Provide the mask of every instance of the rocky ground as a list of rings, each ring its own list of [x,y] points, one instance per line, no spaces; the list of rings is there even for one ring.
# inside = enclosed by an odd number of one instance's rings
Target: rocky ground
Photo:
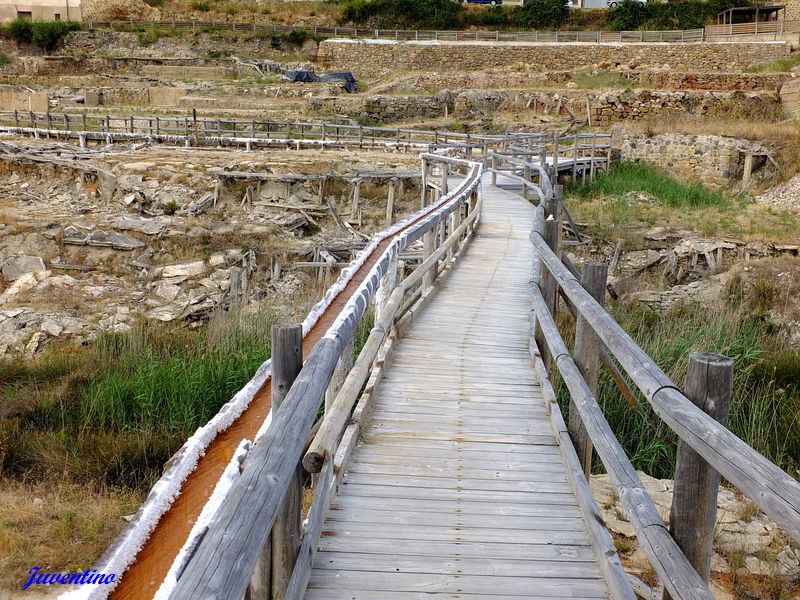
[[[100,330],[125,331],[139,318],[200,324],[216,309],[251,301],[299,307],[306,287],[315,282],[313,268],[294,267],[295,263],[330,261],[324,275],[329,280],[364,244],[364,236],[385,227],[385,189],[381,183],[397,169],[416,161],[402,157],[333,156],[314,160],[302,153],[247,153],[134,146],[76,153],[75,149],[43,141],[5,141],[6,160],[0,171],[0,353],[36,353],[54,339],[87,342]],[[221,175],[228,172],[265,173],[274,176],[293,175],[292,182],[266,182],[244,203],[244,188]],[[359,215],[349,215],[350,181],[361,171],[374,173],[376,165],[388,171],[363,190]],[[329,177],[323,195],[357,231],[339,228],[327,204],[320,204],[319,181],[308,181],[300,173]],[[417,198],[410,185],[395,205],[399,215],[411,209]],[[63,159],[69,151],[82,162],[79,171]]]
[[[783,581],[786,586],[783,597],[796,597],[800,583],[800,545],[790,540],[776,524],[759,511],[755,504],[726,487],[721,487],[718,496],[717,523],[714,535],[714,552],[712,560],[712,575],[715,597],[723,599],[734,598],[730,592],[730,577]],[[636,543],[634,529],[626,517],[614,487],[606,474],[591,477],[592,491],[615,542],[624,564],[630,572],[644,583],[652,582],[652,569],[643,551]],[[640,472],[639,475],[665,524],[669,524],[674,482],[668,479],[658,480]],[[661,599],[661,590],[654,586],[650,596]]]
[[[800,211],[800,175],[797,175],[784,183],[774,187],[755,197],[754,202],[780,209],[788,209]]]

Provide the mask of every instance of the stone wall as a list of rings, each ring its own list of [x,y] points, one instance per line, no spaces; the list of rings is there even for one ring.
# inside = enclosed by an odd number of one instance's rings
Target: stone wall
[[[653,164],[673,174],[680,179],[691,181],[699,181],[710,186],[720,188],[733,188],[742,182],[745,168],[745,160],[748,154],[752,154],[754,171],[764,164],[765,160],[763,155],[765,148],[760,144],[747,140],[720,136],[702,135],[665,134],[652,136],[624,134],[622,138],[621,151],[621,158],[625,160],[641,161]]]
[[[48,96],[47,92],[20,92],[16,91],[0,90],[0,106],[3,106],[2,110],[10,110],[44,112],[48,110]]]
[[[758,90],[773,91],[779,90],[785,81],[791,79],[790,73],[693,72],[659,71],[622,71],[618,74],[630,83],[631,88],[643,87],[651,89],[729,91],[754,91]],[[395,89],[411,88],[422,91],[448,89],[512,89],[546,87],[561,88],[569,87],[574,78],[575,71],[557,71],[545,73],[516,71],[512,72],[473,72],[461,73],[431,72],[403,80],[394,86]]]
[[[781,88],[781,100],[785,113],[797,119],[800,119],[800,79],[795,78]]]
[[[780,97],[774,92],[676,92],[643,90],[591,92],[579,90],[549,91],[478,90],[440,92],[434,96],[342,96],[330,98],[311,98],[306,101],[307,111],[326,111],[379,123],[388,124],[406,119],[435,118],[450,116],[469,119],[487,117],[500,110],[506,110],[548,115],[572,116],[580,120],[586,120],[588,107],[593,126],[670,114],[692,114],[702,116],[733,114],[743,117],[780,118],[782,114]]]
[[[785,18],[788,20],[800,20],[800,0],[788,0],[784,3],[786,8],[785,11]]]
[[[510,43],[499,45],[477,42],[446,43],[442,42],[379,42],[344,40],[325,40],[319,47],[318,60],[329,67],[352,70],[361,77],[402,70],[471,71],[524,64],[529,69],[542,71],[576,69],[604,62],[611,66],[633,63],[651,65],[667,66],[670,70],[725,71],[741,69],[752,64],[768,62],[788,55],[790,48],[785,42],[755,43],[744,42],[726,43],[672,44],[663,43],[643,44],[599,44],[565,43],[538,44]]]

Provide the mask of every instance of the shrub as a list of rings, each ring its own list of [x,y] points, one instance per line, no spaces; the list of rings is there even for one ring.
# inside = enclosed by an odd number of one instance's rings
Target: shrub
[[[18,18],[8,24],[8,31],[10,36],[19,44],[25,43],[30,44],[32,41],[32,22],[28,20]]]
[[[193,9],[203,12],[208,12],[210,9],[209,1],[208,3],[206,0],[192,0],[190,4]]]
[[[165,214],[170,216],[175,214],[180,207],[180,205],[173,199],[164,204],[163,209]]]
[[[340,22],[350,22],[384,28],[457,29],[461,27],[463,15],[466,9],[451,0],[347,0],[341,14]]]
[[[647,18],[647,6],[642,4],[636,0],[622,0],[624,1],[612,8],[607,12],[608,25],[612,30],[623,31],[636,30],[643,26]]]
[[[534,29],[558,29],[566,22],[569,16],[569,5],[568,0],[526,0],[522,7],[518,7],[512,14],[512,20],[515,27]]]
[[[69,32],[75,31],[80,29],[80,23],[71,21],[37,21],[32,24],[31,42],[46,52],[50,52],[56,49]]]

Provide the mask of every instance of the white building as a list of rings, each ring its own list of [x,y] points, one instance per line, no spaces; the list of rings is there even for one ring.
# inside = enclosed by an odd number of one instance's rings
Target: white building
[[[17,2],[6,0],[0,0],[0,22],[6,23],[19,18],[34,20],[63,20],[82,21],[82,15],[81,0],[21,0]]]

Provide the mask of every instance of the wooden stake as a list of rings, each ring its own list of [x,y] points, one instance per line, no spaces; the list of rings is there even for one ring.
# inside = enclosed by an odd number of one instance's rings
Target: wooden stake
[[[576,364],[593,395],[597,395],[599,364],[601,344],[596,334],[584,317],[578,312],[576,324],[574,359]],[[571,397],[568,430],[587,479],[591,473],[593,445]],[[608,267],[604,262],[584,262],[581,271],[581,284],[602,307],[604,303]]]
[[[670,516],[670,532],[678,545],[704,581],[709,582],[714,527],[716,519],[717,499],[721,475],[683,441],[679,441],[678,446],[673,501]],[[691,353],[687,370],[684,393],[699,408],[723,425],[727,425],[734,368],[733,360],[721,355],[706,353]],[[670,595],[665,591],[664,600],[670,600]]]
[[[271,550],[272,573],[271,584],[272,600],[282,600],[290,579],[301,541],[301,531],[303,479],[302,467],[298,464],[294,478],[289,483],[283,505],[279,510],[272,531]],[[275,324],[272,329],[272,410],[275,415],[303,366],[302,351],[302,326],[298,324]]]
[[[397,182],[397,178],[391,178],[389,185],[388,194],[386,210],[386,215],[387,223],[390,224],[392,223],[393,215],[393,210],[395,198],[395,193]]]

